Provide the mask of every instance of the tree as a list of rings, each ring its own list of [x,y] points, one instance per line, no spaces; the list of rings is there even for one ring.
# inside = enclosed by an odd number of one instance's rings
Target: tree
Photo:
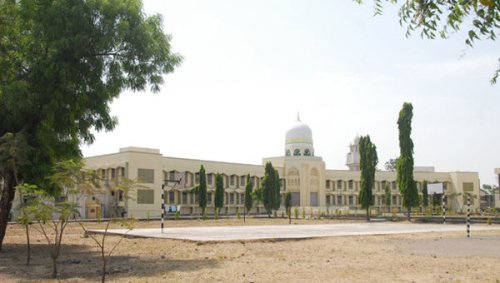
[[[418,207],[419,203],[419,196],[413,176],[414,165],[413,154],[413,150],[414,146],[411,137],[411,123],[413,114],[412,113],[413,108],[411,103],[404,103],[402,109],[399,114],[398,124],[399,134],[400,156],[397,163],[397,180],[403,201],[403,206],[408,209],[408,219],[410,222],[411,214],[411,207]]]
[[[277,170],[274,170],[274,185],[273,183],[274,197],[273,201],[274,203],[273,208],[275,211],[279,210],[281,203],[281,185],[280,178],[279,174]]]
[[[494,41],[496,40],[496,32],[500,24],[500,18],[499,13],[500,5],[500,1],[496,0],[466,0],[462,1],[450,0],[444,0],[442,1],[404,1],[399,10],[400,24],[405,25],[407,30],[406,37],[410,36],[415,30],[419,30],[421,38],[435,39],[438,34],[442,38],[448,38],[451,34],[455,33],[464,27],[468,29],[465,44],[473,48],[475,40],[488,39]],[[380,15],[383,11],[383,4],[384,0],[374,0],[375,6],[375,15]],[[500,57],[499,64],[490,82],[495,85],[500,72]],[[397,3],[397,0],[385,0],[385,2]],[[354,0],[360,4],[364,0]]]
[[[214,202],[215,202],[214,212],[217,218],[220,212],[220,207],[221,209],[224,205],[224,189],[223,178],[221,174],[217,173],[215,179],[215,198]]]
[[[272,210],[276,207],[276,171],[270,162],[267,162],[265,166],[265,175],[262,183],[263,193],[263,203],[269,218],[270,218]]]
[[[82,228],[87,236],[91,238],[98,246],[102,261],[101,272],[101,282],[105,282],[107,270],[107,265],[109,261],[111,255],[116,248],[116,247],[120,245],[123,240],[128,232],[132,230],[135,223],[135,218],[125,218],[123,219],[111,219],[107,221],[105,228],[99,236],[88,231],[84,224],[80,222],[79,223]],[[108,232],[111,224],[118,223],[122,227],[126,227],[127,230],[122,237],[111,246],[111,248],[106,249],[106,240],[110,234]],[[98,222],[101,223],[100,218],[98,218]]]
[[[291,224],[291,192],[286,192],[285,194],[285,198],[284,202],[287,215],[289,219],[289,224]]]
[[[385,162],[384,166],[386,171],[390,171],[392,172],[396,171],[396,166],[398,158],[394,158],[393,160],[392,158]]]
[[[202,217],[205,216],[205,211],[207,204],[207,187],[205,170],[202,164],[199,173],[200,178],[199,176],[198,196],[199,206],[202,210]]]
[[[25,227],[26,240],[27,246],[27,258],[26,265],[30,265],[31,253],[30,236],[29,232],[31,223],[37,219],[35,217],[38,205],[37,200],[37,188],[36,186],[24,183],[20,183],[16,189],[19,194],[20,203],[17,208],[21,215],[17,219],[18,223]]]
[[[251,210],[253,204],[252,195],[252,185],[250,177],[250,174],[248,174],[246,178],[246,182],[244,202],[244,209],[245,207],[244,216],[244,222],[245,220],[245,214]]]
[[[162,75],[172,72],[183,58],[171,51],[170,36],[164,33],[160,15],[148,16],[142,11],[141,0],[51,1],[26,0],[22,1],[0,1],[0,87],[0,138],[11,136],[23,139],[27,146],[15,155],[27,155],[27,164],[17,164],[15,169],[10,161],[0,160],[0,176],[3,181],[3,190],[0,199],[0,250],[4,236],[15,190],[18,180],[35,185],[52,193],[57,189],[45,177],[52,175],[52,167],[59,160],[81,157],[80,144],[84,142],[90,144],[95,140],[92,131],[113,130],[118,120],[110,114],[109,105],[123,90],[142,91],[148,87],[156,93],[163,82]]]
[[[388,212],[390,212],[391,203],[392,201],[391,190],[389,184],[386,183],[385,188],[385,196],[384,194],[385,199],[385,203],[388,209]]]
[[[361,136],[359,140],[360,166],[361,174],[361,178],[360,182],[361,186],[359,193],[359,202],[362,208],[366,209],[367,217],[367,221],[370,221],[370,206],[373,205],[374,199],[372,189],[374,185],[376,168],[378,161],[376,147],[371,141],[369,135],[365,136]]]
[[[427,181],[424,180],[423,183],[422,195],[423,203],[423,207],[426,208],[428,207],[429,203],[429,198],[427,185]]]

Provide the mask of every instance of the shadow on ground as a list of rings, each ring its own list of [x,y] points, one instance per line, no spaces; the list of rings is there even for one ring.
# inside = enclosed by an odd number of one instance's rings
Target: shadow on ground
[[[216,260],[211,259],[199,260],[184,260],[172,259],[167,256],[145,257],[141,257],[129,255],[111,255],[107,269],[107,276],[111,277],[115,280],[122,278],[134,276],[141,277],[147,277],[161,274],[168,275],[169,272],[178,271],[183,271],[198,270],[202,268],[215,268],[218,264]],[[25,244],[4,244],[0,256],[0,273],[6,275],[14,280],[25,281],[51,279],[52,263],[49,252],[49,248],[47,244],[41,244],[37,243],[32,245],[32,251],[31,264],[27,267],[26,262],[27,249]],[[96,281],[100,280],[102,264],[102,260],[99,253],[95,247],[80,245],[65,245],[63,244],[61,248],[61,254],[58,260],[58,279],[64,279],[88,281]]]

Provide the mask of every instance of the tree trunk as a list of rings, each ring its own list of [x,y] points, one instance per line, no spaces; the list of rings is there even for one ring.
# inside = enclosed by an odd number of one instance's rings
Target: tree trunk
[[[1,193],[0,202],[0,251],[2,250],[2,246],[8,223],[9,219],[9,214],[12,207],[12,202],[14,198],[16,182],[15,181],[14,173],[11,169],[6,169],[3,173],[4,180],[3,181],[3,189]]]
[[[366,210],[366,213],[367,221],[370,222],[370,214],[369,209],[370,211],[369,206]]]
[[[102,258],[103,262],[102,271],[101,282],[104,283],[106,278],[106,269],[107,261],[105,257],[104,251],[103,249]]]
[[[31,252],[30,245],[29,229],[29,225],[27,225],[29,224],[25,225],[26,234],[27,242],[27,261],[26,265],[29,265],[30,263]]]
[[[408,221],[412,220],[411,219],[411,206],[412,205],[408,206]]]
[[[52,278],[57,278],[57,258],[53,257],[52,258]]]

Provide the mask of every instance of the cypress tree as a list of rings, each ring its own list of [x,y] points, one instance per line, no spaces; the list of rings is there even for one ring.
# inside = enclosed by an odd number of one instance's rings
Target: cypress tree
[[[217,173],[215,179],[215,187],[216,185],[215,192],[215,201],[214,199],[215,205],[215,209],[217,214],[220,213],[220,208],[222,208],[224,204],[224,190],[223,179],[221,174]]]
[[[386,183],[385,188],[385,203],[388,209],[388,212],[390,212],[390,210],[392,199],[391,190],[389,184]]]
[[[289,219],[289,224],[291,224],[291,192],[286,192],[285,195],[284,206],[285,204],[286,213]]]
[[[398,124],[399,134],[400,156],[397,162],[397,180],[400,192],[403,199],[403,206],[408,209],[408,219],[410,222],[411,216],[411,207],[418,207],[419,203],[419,196],[413,176],[414,165],[413,152],[414,145],[411,136],[411,123],[413,114],[412,112],[413,108],[411,103],[407,103],[405,102],[402,109],[399,114]]]
[[[281,198],[280,191],[281,187],[280,178],[279,174],[277,170],[274,170],[274,207],[273,207],[275,211],[279,210],[280,206]]]
[[[263,203],[269,218],[270,218],[272,210],[275,206],[275,171],[271,163],[267,162],[265,166],[265,175],[262,183],[263,191]]]
[[[245,220],[245,213],[250,211],[253,205],[252,192],[252,184],[250,180],[250,175],[248,174],[246,179],[245,198],[244,205],[246,212],[245,210],[244,217],[244,222]]]
[[[423,196],[422,195],[423,200],[423,204],[424,208],[427,208],[429,204],[429,198],[428,194],[427,181],[424,180],[423,184],[423,188],[422,192]]]
[[[371,205],[373,205],[374,199],[372,190],[374,183],[376,166],[378,162],[376,147],[371,141],[369,135],[360,137],[359,141],[360,159],[361,181],[361,188],[359,194],[359,202],[362,208],[366,209],[367,217],[367,221],[370,221],[370,214],[369,210]]]
[[[207,187],[205,170],[203,165],[202,164],[199,172],[200,180],[199,178],[198,197],[199,206],[203,212],[201,212],[202,218],[205,214],[205,210],[207,205]]]

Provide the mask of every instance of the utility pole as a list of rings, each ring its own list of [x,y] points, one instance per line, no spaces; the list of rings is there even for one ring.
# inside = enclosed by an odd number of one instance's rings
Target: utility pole
[[[178,183],[179,185],[182,179],[183,178],[181,178],[177,180],[173,179],[166,179],[163,181],[162,188],[162,196],[161,215],[161,233],[163,233],[164,225],[164,218],[167,211],[166,200],[165,188],[167,187],[168,183],[174,183],[174,184],[172,188],[173,190]]]

